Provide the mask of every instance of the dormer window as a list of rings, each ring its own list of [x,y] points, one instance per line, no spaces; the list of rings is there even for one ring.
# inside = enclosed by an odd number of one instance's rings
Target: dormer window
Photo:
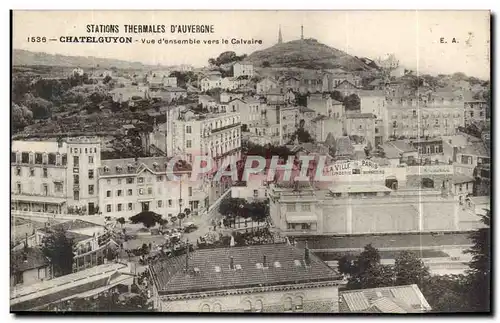
[[[109,172],[109,167],[108,166],[104,166],[104,172],[107,173]]]
[[[130,164],[128,164],[127,167],[127,169],[129,173],[133,172],[133,166]]]
[[[122,167],[120,166],[116,166],[116,171],[117,173],[121,173],[122,171]]]

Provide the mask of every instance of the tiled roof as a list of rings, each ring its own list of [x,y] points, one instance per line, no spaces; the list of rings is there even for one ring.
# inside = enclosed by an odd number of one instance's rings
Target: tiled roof
[[[162,157],[148,157],[144,158],[138,158],[137,161],[133,158],[116,159],[102,160],[101,165],[98,170],[100,175],[123,175],[130,174],[135,176],[139,172],[146,168],[153,172],[165,172],[170,158]],[[186,170],[190,170],[192,166],[188,165],[187,166]],[[106,173],[103,169],[107,167],[108,171]],[[129,166],[131,167],[129,172]],[[177,169],[174,167],[175,171]]]
[[[340,279],[339,274],[310,252],[310,265],[305,266],[304,259],[305,251],[287,244],[266,244],[240,247],[207,249],[197,250],[189,254],[189,271],[185,272],[186,256],[164,259],[150,266],[159,292],[165,294],[184,293],[214,290],[223,290],[258,286],[292,284],[314,281],[335,281]],[[267,269],[260,267],[266,256]],[[231,256],[236,269],[230,269],[230,262]]]
[[[50,263],[47,257],[46,258],[41,249],[37,248],[27,248],[22,250],[13,251],[11,254],[11,267],[15,268],[21,272],[23,272],[27,270],[34,269],[46,266]]]
[[[391,141],[386,143],[394,147],[403,153],[406,152],[413,152],[417,151],[414,147],[407,142],[402,140],[394,140],[396,141]]]
[[[471,143],[466,146],[459,151],[461,154],[465,154],[479,156],[489,157],[491,152],[487,149],[485,144],[481,142],[477,142],[475,143]]]
[[[418,286],[414,284],[415,285],[396,286],[357,290],[343,291],[339,291],[339,300],[344,306],[339,307],[344,311],[351,312],[393,313],[417,313],[425,311],[430,311],[431,307],[425,299]]]
[[[313,109],[301,106],[299,106],[299,111],[302,113],[310,112],[314,112],[316,110],[313,110]]]
[[[381,146],[385,154],[385,157],[391,159],[399,158],[401,157],[400,153],[402,152],[394,146],[389,143],[391,142],[386,142]]]
[[[100,225],[94,223],[76,219],[77,220],[72,220],[45,227],[40,230],[47,232],[53,230],[59,230],[61,229],[65,231],[69,231],[95,227],[99,226]]]

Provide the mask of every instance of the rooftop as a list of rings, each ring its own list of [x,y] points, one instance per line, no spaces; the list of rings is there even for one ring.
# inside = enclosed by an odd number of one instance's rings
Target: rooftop
[[[344,291],[339,291],[340,312],[359,312],[382,313],[418,313],[431,310],[432,309],[416,284],[411,285],[397,286],[368,289]]]
[[[474,178],[470,176],[464,175],[459,173],[455,173],[452,177],[452,182],[455,184],[459,184],[463,183],[472,182],[474,181]]]
[[[40,248],[23,248],[23,249],[11,252],[11,260],[10,266],[20,272],[23,272],[28,270],[37,268],[44,267],[50,264],[49,259],[45,256]]]
[[[99,170],[99,174],[108,176],[111,175],[125,175],[129,174],[134,176],[143,171],[144,170],[148,170],[155,173],[163,173],[167,171],[167,165],[171,158],[163,157],[147,157],[143,158],[132,158],[116,159],[102,160]],[[185,168],[181,167],[179,168],[174,165],[174,170],[183,171],[191,171],[191,165],[187,164]]]
[[[490,152],[486,147],[486,145],[482,142],[478,142],[474,143],[470,143],[460,150],[459,153],[463,154],[479,156],[488,157],[490,156]]]
[[[303,283],[316,281],[335,281],[340,280],[339,274],[310,252],[310,264],[306,266],[304,258],[305,251],[287,244],[268,244],[239,247],[196,250],[189,254],[189,270],[185,272],[186,256],[165,259],[151,265],[150,269],[160,294],[174,294],[267,286]],[[230,268],[232,258],[234,269]]]
[[[374,119],[377,117],[372,113],[354,113],[350,112],[352,113],[347,113],[346,116],[347,119]]]

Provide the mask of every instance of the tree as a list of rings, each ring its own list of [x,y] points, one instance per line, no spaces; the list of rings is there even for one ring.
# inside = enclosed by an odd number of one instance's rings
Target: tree
[[[168,223],[168,220],[164,218],[161,218],[159,222],[158,222],[161,227],[165,227]]]
[[[341,259],[342,267],[339,267],[340,272],[349,276],[347,285],[347,289],[358,289],[380,287],[393,285],[393,271],[391,266],[380,265],[380,255],[377,249],[370,244],[364,247],[364,251],[349,265],[349,259]]]
[[[184,213],[180,212],[177,216],[177,217],[179,220],[179,226],[181,226],[182,219],[184,219],[186,215]]]
[[[173,223],[171,224],[175,224],[175,222],[179,219],[175,216],[172,216],[170,219],[170,221]]]
[[[334,90],[336,91],[333,91],[331,95],[332,99],[336,100],[337,101],[342,102],[344,101],[344,97],[342,93],[340,91]]]
[[[150,211],[144,211],[136,215],[131,217],[130,221],[135,224],[138,223],[142,223],[146,228],[150,228],[156,225],[161,219],[161,215],[155,213]]]
[[[262,67],[266,68],[271,67],[271,65],[269,61],[263,61],[262,63]]]
[[[236,218],[236,217],[240,215],[242,210],[246,206],[247,202],[245,199],[241,198],[227,198],[229,199],[225,199],[220,203],[219,208],[219,213],[224,216],[231,219],[235,224]]]
[[[395,275],[396,285],[405,285],[416,284],[422,286],[429,279],[430,275],[428,267],[426,267],[421,259],[417,257],[414,253],[406,251],[402,251],[397,257],[395,261]]]
[[[120,224],[123,229],[123,225],[125,224],[125,219],[122,217],[119,218],[115,221]]]
[[[433,312],[451,312],[449,313],[465,312],[469,311],[467,299],[466,295],[467,291],[467,278],[463,275],[435,275],[428,278],[425,284],[421,285],[421,291],[431,307]]]
[[[103,80],[103,84],[108,84],[112,79],[113,78],[109,75],[106,75]]]
[[[184,211],[184,215],[185,213],[186,217],[190,217],[189,216],[191,213],[191,209],[189,208],[185,208]]]
[[[43,239],[42,244],[43,244],[42,251],[45,256],[49,258],[53,266],[54,276],[59,276],[66,275],[72,273],[73,257],[74,257],[73,248],[73,240],[67,237],[66,233],[63,229],[58,229],[51,232]]]
[[[12,109],[12,120],[13,130],[16,131],[22,130],[25,127],[33,123],[33,113],[26,107],[22,105],[13,104]]]
[[[355,111],[360,110],[360,100],[359,96],[355,94],[352,94],[344,98],[344,104],[346,111]]]
[[[486,213],[481,220],[485,226],[472,233],[470,237],[474,245],[468,250],[466,252],[472,255],[472,260],[469,264],[468,276],[469,284],[469,290],[467,294],[469,297],[470,309],[475,312],[489,312],[491,309],[490,305],[491,267],[491,252],[490,248],[491,242],[490,217],[490,212],[488,209]]]

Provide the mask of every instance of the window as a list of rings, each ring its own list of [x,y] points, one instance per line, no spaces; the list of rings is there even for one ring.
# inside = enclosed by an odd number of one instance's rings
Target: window
[[[192,194],[192,187],[188,187],[188,196],[190,196],[191,198]]]
[[[297,298],[296,296],[295,303],[295,310],[298,312],[302,312],[303,310],[303,298],[299,296]]]
[[[111,180],[109,179],[107,179],[107,184],[110,185],[111,184]]]
[[[35,153],[35,164],[42,164],[42,159],[43,161],[42,155],[41,153]]]
[[[417,114],[416,110],[411,111],[413,112],[413,117],[416,117],[417,115]]]
[[[307,212],[311,211],[311,205],[306,203],[307,204],[302,204],[302,211],[307,211]]]
[[[142,188],[138,190],[138,194],[140,195],[144,195],[144,188],[143,190]]]
[[[79,192],[80,191],[76,190],[74,192],[74,200],[77,201],[79,200]]]
[[[88,173],[88,178],[90,179],[94,179],[94,170],[89,170]]]
[[[186,126],[186,133],[191,133],[192,131],[191,126]]]
[[[255,312],[262,312],[263,308],[263,305],[262,300],[257,300],[255,304]]]
[[[287,312],[291,312],[292,310],[292,299],[289,297],[287,297],[284,302],[284,311]]]
[[[22,172],[21,174],[21,167],[17,167],[16,170],[16,174],[17,176],[21,176]]]
[[[73,174],[74,179],[74,183],[75,185],[79,185],[79,175],[75,174],[74,176]]]
[[[157,176],[156,178],[157,182],[159,182],[163,181],[163,176],[159,175],[161,176]]]
[[[144,177],[139,177],[138,179],[138,183],[142,184],[143,182],[144,184]]]
[[[287,211],[290,212],[295,212],[296,210],[296,205],[294,204],[287,204]]]
[[[48,177],[48,169],[47,168],[43,168],[43,177],[46,178]]]
[[[213,308],[213,312],[221,312],[221,305],[219,304],[214,304]]]
[[[206,304],[202,306],[202,308],[201,312],[210,312],[210,308],[209,305]]]
[[[133,210],[133,204],[132,203],[128,203],[128,210],[131,211]]]
[[[62,156],[62,165],[66,165],[67,163],[67,156],[68,155],[64,154]]]
[[[88,160],[89,164],[93,164],[94,162],[94,157],[92,156],[88,156]]]
[[[22,187],[21,183],[17,183],[17,193],[20,194],[22,193]]]
[[[172,201],[170,198],[168,201],[168,207],[172,207]]]
[[[73,166],[75,167],[79,167],[79,156],[73,156]]]
[[[151,195],[153,192],[152,187],[148,187],[148,195]]]
[[[158,200],[157,202],[158,208],[162,208],[162,200]]]
[[[122,184],[122,180],[120,177],[117,181],[119,185]]]
[[[94,193],[94,185],[89,185],[88,188],[89,195],[93,195]]]
[[[186,148],[191,148],[192,147],[192,143],[191,140],[186,140]]]
[[[109,190],[106,191],[106,196],[107,198],[111,197],[111,191]]]
[[[89,153],[88,152],[88,149],[86,147],[85,149],[85,154]]]
[[[128,189],[127,191],[127,195],[130,196],[134,195],[133,194],[133,190],[132,189]]]
[[[134,182],[134,178],[128,177],[130,178],[126,178],[126,183],[129,184],[133,184]]]
[[[46,272],[45,268],[39,268],[38,271],[38,279],[42,280],[46,278]]]
[[[35,169],[34,168],[30,168],[30,175],[31,177],[35,176]]]
[[[120,203],[118,204],[117,205],[117,211],[120,212],[122,211],[122,204]]]
[[[122,196],[122,190],[117,190],[117,196],[120,196],[118,197]]]
[[[55,192],[62,192],[63,190],[63,184],[59,182],[55,182],[54,184]]]
[[[107,205],[106,206],[106,210],[108,213],[112,211],[112,208],[110,204],[109,204]]]
[[[47,184],[43,184],[42,188],[43,194],[43,195],[48,196],[48,186]]]

